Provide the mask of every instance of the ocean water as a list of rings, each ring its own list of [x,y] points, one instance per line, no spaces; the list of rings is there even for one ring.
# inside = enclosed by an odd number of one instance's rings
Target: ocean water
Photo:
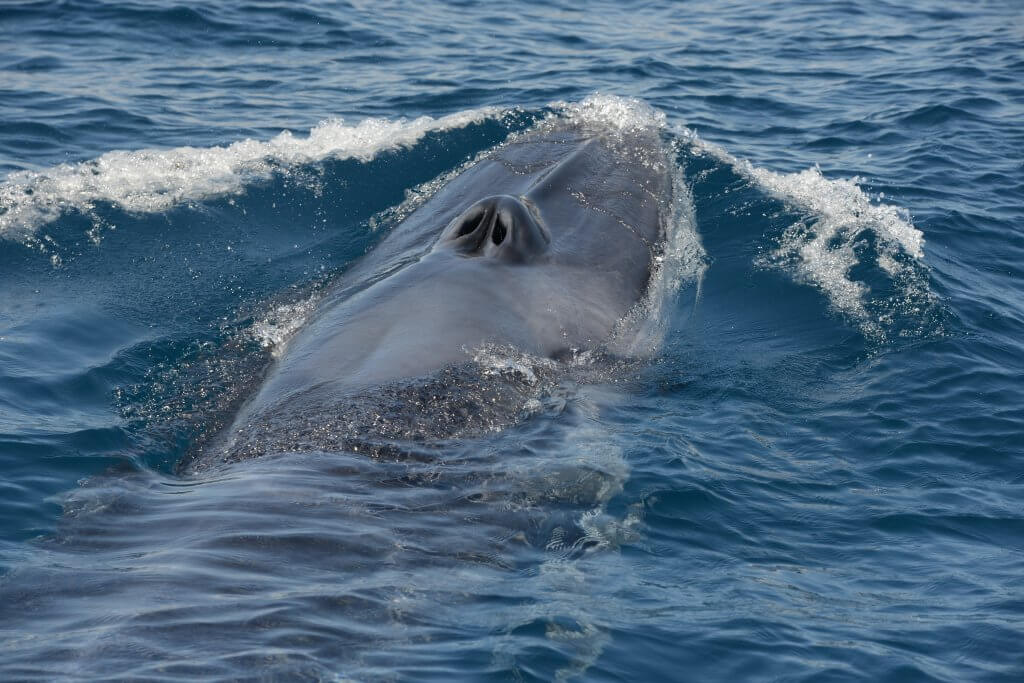
[[[0,6],[0,679],[90,679],[1015,681],[1024,678],[1024,12],[1019,2],[609,2],[406,3],[230,1],[8,0]],[[406,438],[397,455],[312,451],[274,455],[190,475],[181,464],[230,420],[331,286],[462,168],[510,137],[558,117],[655,126],[674,161],[677,190],[666,252],[646,306],[613,350],[553,363],[506,347],[476,350],[470,381],[443,386],[442,400],[471,404],[490,382],[514,382],[522,413],[490,430],[440,442]]]

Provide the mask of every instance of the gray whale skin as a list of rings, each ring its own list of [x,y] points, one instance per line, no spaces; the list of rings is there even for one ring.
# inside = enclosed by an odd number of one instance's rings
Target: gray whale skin
[[[269,414],[335,404],[347,394],[391,382],[430,375],[447,366],[469,362],[473,351],[487,344],[511,346],[535,356],[557,358],[571,349],[592,349],[608,339],[618,322],[642,299],[648,287],[654,255],[663,243],[671,189],[667,159],[655,129],[594,129],[580,124],[547,125],[510,141],[456,177],[407,218],[323,300],[307,325],[293,338],[256,395],[237,415],[232,431]],[[419,245],[419,257],[354,293],[345,283],[370,280],[375,254],[393,254],[404,245]]]

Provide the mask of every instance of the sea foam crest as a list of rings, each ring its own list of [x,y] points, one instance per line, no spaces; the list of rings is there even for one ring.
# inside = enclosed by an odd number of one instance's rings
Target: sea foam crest
[[[780,173],[761,168],[744,159],[739,159],[718,146],[700,139],[693,131],[686,130],[681,134],[700,150],[728,164],[766,193],[809,215],[808,221],[795,223],[779,237],[777,248],[760,259],[758,265],[780,267],[790,271],[796,279],[813,285],[825,294],[833,308],[854,320],[865,335],[884,340],[898,313],[916,317],[934,306],[936,299],[928,284],[927,268],[924,262],[924,235],[912,223],[908,210],[889,204],[876,203],[861,189],[864,178],[828,179],[815,167],[794,173]],[[888,278],[893,293],[874,299],[871,286],[851,276],[855,267],[864,265],[868,252],[874,255],[873,264]],[[874,241],[874,250],[862,249],[869,233]]]
[[[663,130],[666,126],[666,115],[639,99],[596,93],[585,98],[577,103],[568,103],[562,102],[552,105],[559,117],[568,120],[622,131],[653,128]]]
[[[181,204],[242,192],[248,183],[270,177],[274,171],[334,158],[369,160],[385,150],[411,146],[429,132],[460,128],[501,114],[498,108],[478,108],[438,118],[423,116],[412,120],[369,118],[350,126],[341,119],[324,120],[312,128],[304,138],[285,131],[266,141],[247,139],[224,146],[201,148],[187,146],[170,149],[115,150],[88,161],[60,165],[41,171],[21,171],[10,174],[0,185],[0,237],[26,237],[69,210],[90,211],[96,202],[106,202],[133,213],[158,213]]]

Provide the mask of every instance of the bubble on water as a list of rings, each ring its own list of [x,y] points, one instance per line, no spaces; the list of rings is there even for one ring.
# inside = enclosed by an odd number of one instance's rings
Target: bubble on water
[[[279,304],[253,324],[250,331],[254,339],[265,349],[270,350],[274,357],[280,357],[286,347],[287,342],[291,339],[298,330],[302,328],[315,310],[323,294],[319,291],[314,293],[307,298],[299,301]]]

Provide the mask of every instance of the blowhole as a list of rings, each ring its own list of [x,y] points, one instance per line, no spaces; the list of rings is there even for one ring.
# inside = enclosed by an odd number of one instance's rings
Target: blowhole
[[[494,244],[499,245],[503,242],[507,234],[507,229],[500,215],[498,216],[495,222],[491,237]]]
[[[485,213],[481,211],[465,220],[460,227],[456,235],[456,238],[462,237],[475,231],[483,221]]]

